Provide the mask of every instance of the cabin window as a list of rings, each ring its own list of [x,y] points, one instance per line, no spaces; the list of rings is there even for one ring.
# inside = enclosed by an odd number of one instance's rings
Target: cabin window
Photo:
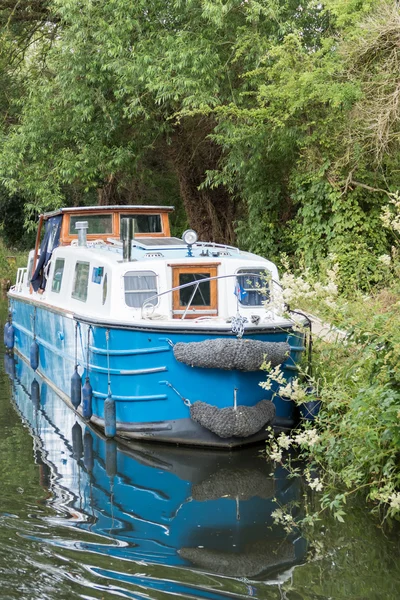
[[[104,275],[103,284],[102,303],[104,305],[106,301],[107,297],[108,286],[108,282],[107,273]]]
[[[75,266],[75,270],[73,283],[72,296],[74,298],[85,302],[87,300],[89,273],[90,263],[77,261]]]
[[[158,293],[157,287],[156,274],[151,271],[129,271],[124,276],[125,301],[128,306],[134,308],[141,308],[146,301]],[[148,301],[154,306],[158,303],[158,297]]]
[[[52,292],[56,292],[59,293],[61,288],[63,274],[65,261],[63,258],[57,258],[55,264],[52,285]]]
[[[188,318],[194,318],[203,315],[218,315],[217,302],[217,282],[215,279],[210,281],[210,278],[217,276],[217,264],[207,265],[173,266],[173,287],[181,288],[173,292],[173,314],[174,318],[181,318],[183,314]]]
[[[161,216],[158,214],[151,215],[135,214],[129,213],[131,214],[121,214],[120,219],[126,218],[135,219],[135,233],[142,233],[140,234],[149,233],[162,233],[162,227]]]
[[[263,269],[249,267],[246,269],[240,269],[237,273],[235,292],[241,305],[252,307],[263,306],[269,299],[270,295],[268,278],[269,274]]]
[[[112,218],[112,214],[107,214],[89,215],[81,214],[77,216],[70,216],[69,233],[76,235],[77,231],[75,228],[76,223],[79,222],[87,221],[88,225],[87,235],[94,234],[113,234]]]

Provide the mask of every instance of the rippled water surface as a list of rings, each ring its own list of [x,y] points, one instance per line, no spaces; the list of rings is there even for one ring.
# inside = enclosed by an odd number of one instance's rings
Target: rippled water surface
[[[6,355],[1,380],[0,425],[0,474],[1,478],[0,523],[0,599],[145,598],[164,599],[178,597],[218,600],[225,598],[247,598],[301,600],[364,600],[400,598],[400,545],[397,536],[386,537],[360,506],[350,507],[345,527],[327,520],[314,537],[307,540],[297,532],[289,534],[273,524],[271,513],[278,505],[297,501],[300,515],[303,491],[299,481],[286,478],[284,470],[274,470],[253,448],[233,453],[205,451],[148,444],[135,444],[125,447],[106,440],[77,420],[59,397],[21,360],[15,362]]]

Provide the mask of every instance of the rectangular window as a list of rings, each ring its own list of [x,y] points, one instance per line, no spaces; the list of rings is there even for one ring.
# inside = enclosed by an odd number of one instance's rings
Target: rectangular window
[[[181,288],[173,292],[173,314],[174,318],[182,318],[183,314],[187,318],[193,318],[204,315],[212,315],[216,316],[218,314],[217,301],[217,281],[209,278],[217,277],[217,266],[214,262],[214,264],[182,266],[173,266],[173,287]]]
[[[199,306],[210,306],[211,298],[211,281],[204,281],[197,286],[194,282],[201,281],[210,277],[210,272],[183,273],[179,273],[179,286],[188,284],[192,284],[182,288],[179,291],[179,302],[181,306],[187,306],[190,301],[192,307]]]
[[[267,301],[268,301],[270,296],[268,279],[269,273],[263,269],[249,267],[248,269],[240,269],[237,273],[237,282],[235,292],[241,305],[254,307],[261,306]]]
[[[90,265],[89,263],[77,261],[75,268],[72,293],[72,297],[85,302],[87,299],[88,288],[89,274],[89,269]]]
[[[156,275],[153,271],[129,271],[124,276],[124,281],[125,301],[128,307],[141,308],[146,301],[158,293]],[[158,304],[158,297],[148,301],[154,306]]]
[[[160,214],[148,215],[138,214],[134,214],[121,214],[119,219],[127,218],[134,219],[135,223],[135,233],[162,233],[162,227],[161,218]]]
[[[77,216],[70,216],[69,234],[77,235],[77,231],[75,228],[76,222],[82,222],[86,221],[88,225],[87,235],[94,234],[112,234],[113,230],[112,223],[112,214],[90,215],[81,214]]]
[[[55,292],[59,293],[61,288],[63,274],[65,261],[63,258],[57,258],[55,264],[53,277],[52,284],[52,291]]]

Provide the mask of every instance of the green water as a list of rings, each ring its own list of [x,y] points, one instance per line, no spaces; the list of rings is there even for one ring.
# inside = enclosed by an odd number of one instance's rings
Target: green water
[[[105,441],[72,417],[65,405],[38,379],[38,397],[31,384],[35,376],[20,360],[16,367],[15,380],[10,379],[10,360],[7,375],[1,363],[0,382],[0,584],[0,599],[185,598],[256,598],[272,600],[397,600],[400,596],[400,541],[398,533],[385,533],[364,509],[361,500],[349,506],[345,526],[327,518],[311,537],[295,532],[289,535],[272,524],[270,513],[280,502],[298,500],[301,515],[302,489],[298,482],[286,479],[284,471],[274,471],[259,457],[257,448],[234,454],[205,452],[139,444],[127,449]]]

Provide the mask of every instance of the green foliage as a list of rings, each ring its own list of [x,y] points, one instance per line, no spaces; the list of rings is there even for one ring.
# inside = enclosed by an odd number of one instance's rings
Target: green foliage
[[[400,290],[390,293],[386,292],[369,300],[359,299],[336,310],[336,323],[349,332],[345,342],[331,343],[318,342],[317,367],[316,377],[321,381],[322,410],[319,419],[321,431],[321,443],[313,449],[312,456],[315,461],[323,466],[329,476],[333,474],[337,482],[344,485],[347,490],[363,487],[367,489],[369,497],[373,500],[387,501],[385,495],[400,490],[399,458],[400,454],[400,380],[397,366],[400,358],[399,317],[397,306]],[[400,507],[393,514],[400,513]]]
[[[12,195],[22,197],[28,215],[64,204],[131,201],[176,203],[180,191],[192,227],[200,226],[206,218],[213,226],[204,230],[231,240],[232,218],[240,245],[275,259],[284,251],[296,262],[317,271],[332,252],[341,266],[343,288],[367,288],[382,281],[376,266],[377,256],[390,251],[391,235],[382,234],[379,215],[387,193],[400,188],[398,107],[397,98],[400,23],[396,3],[391,0],[328,0],[322,4],[313,0],[230,0],[222,1],[196,0],[85,2],[78,0],[38,1],[33,21],[27,17],[27,2],[17,3],[18,13],[0,12],[0,112],[3,116],[1,130],[0,181]],[[178,230],[186,219],[181,215]]]
[[[283,297],[295,303],[295,298],[309,310],[314,310],[318,291],[318,306],[320,318],[336,327],[327,335],[328,326],[324,326],[325,335],[314,339],[313,376],[307,375],[307,385],[313,384],[316,396],[308,396],[307,401],[317,397],[321,403],[321,410],[314,424],[304,423],[305,431],[296,431],[288,437],[282,434],[276,441],[273,437],[268,444],[270,457],[279,462],[284,461],[283,450],[295,447],[300,450],[300,458],[304,460],[306,480],[309,487],[321,492],[319,511],[331,510],[338,521],[342,521],[346,512],[346,500],[361,489],[371,502],[371,508],[387,521],[400,518],[400,379],[398,368],[400,357],[400,315],[398,309],[400,294],[398,279],[400,264],[396,255],[391,268],[391,287],[369,297],[356,293],[351,300],[340,295],[335,301],[330,293],[325,302],[321,301],[322,284],[289,275],[282,278],[285,286]],[[304,391],[298,388],[298,382],[291,382],[289,391],[284,393],[300,403],[304,403]],[[319,515],[318,511],[305,519],[304,524],[313,522]],[[304,471],[291,464],[289,456],[288,468],[298,474]]]
[[[8,248],[19,249],[27,249],[33,247],[35,240],[35,235],[33,230],[27,231],[24,207],[24,199],[18,196],[12,196],[5,190],[0,187],[0,230],[2,239],[4,243]]]
[[[26,267],[27,261],[26,256],[26,252],[22,252],[6,246],[0,241],[0,280],[4,285],[3,289],[15,283],[16,279],[17,269],[20,267]]]

